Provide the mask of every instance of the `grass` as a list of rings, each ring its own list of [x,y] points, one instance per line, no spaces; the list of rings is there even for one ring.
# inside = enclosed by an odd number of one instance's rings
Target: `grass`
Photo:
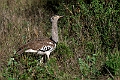
[[[58,2],[49,0],[49,1],[30,0],[30,1],[26,0],[16,1],[5,0],[0,2],[0,23],[1,21],[0,28],[0,73],[0,79],[5,80],[43,80],[41,79],[48,80],[102,80],[100,79],[107,80],[113,80],[111,79],[119,80],[120,67],[119,63],[119,59],[120,55],[119,56],[120,46],[119,42],[120,40],[119,36],[120,30],[119,25],[120,21],[119,16],[120,9],[119,11],[120,4],[117,0],[113,1],[109,1],[95,0],[91,1],[83,0],[78,0],[69,2],[69,0],[61,0]],[[37,38],[47,36],[45,37],[50,37],[51,33],[51,24],[49,18],[56,13],[60,15],[64,15],[64,17],[60,19],[58,23],[59,29],[59,42],[56,49],[50,56],[50,61],[44,64],[38,64],[39,60],[41,57],[37,55],[33,54],[29,54],[23,53],[22,55],[18,56],[14,59],[12,57],[16,52],[19,46]],[[50,3],[48,6],[48,1]]]

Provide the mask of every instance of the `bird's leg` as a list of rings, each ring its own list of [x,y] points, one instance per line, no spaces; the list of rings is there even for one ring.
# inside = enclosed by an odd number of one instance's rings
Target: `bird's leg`
[[[44,56],[43,55],[39,57],[39,61],[37,65],[39,65],[43,64],[44,60]]]
[[[48,58],[48,60],[50,60],[49,55],[50,55],[50,52],[47,52],[46,55],[42,55],[41,59],[40,59],[40,64],[42,64],[47,62],[47,58]],[[46,58],[46,57],[48,57]]]
[[[48,60],[50,60],[49,56],[50,54],[50,52],[49,52],[45,55],[47,55]]]
[[[49,55],[47,55],[48,60],[50,60]]]
[[[40,60],[40,64],[44,63],[43,62],[43,55]]]

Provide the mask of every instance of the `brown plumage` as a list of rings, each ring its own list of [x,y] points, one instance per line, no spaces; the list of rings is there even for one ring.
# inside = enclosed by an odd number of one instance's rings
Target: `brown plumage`
[[[39,51],[41,48],[42,50],[42,47],[46,46],[50,45],[48,46],[55,47],[55,45],[56,43],[52,40],[48,38],[40,38],[42,39],[38,39],[27,43],[28,44],[23,45],[20,47],[19,48],[17,51],[18,54],[20,54],[24,52],[29,49],[31,49]]]
[[[51,17],[52,27],[52,34],[51,38],[43,38],[39,39],[29,42],[26,44],[22,46],[17,50],[17,54],[20,54],[24,52],[29,52],[36,53],[42,55],[47,55],[48,60],[49,58],[49,56],[52,51],[56,48],[56,45],[58,41],[58,33],[57,26],[57,22],[60,17],[63,17],[61,16],[56,15]]]

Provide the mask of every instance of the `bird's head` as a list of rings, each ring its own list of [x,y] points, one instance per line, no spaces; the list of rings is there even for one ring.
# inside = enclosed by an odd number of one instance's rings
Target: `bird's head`
[[[57,22],[59,18],[64,17],[62,16],[54,15],[56,16],[52,16],[51,18],[51,22]]]

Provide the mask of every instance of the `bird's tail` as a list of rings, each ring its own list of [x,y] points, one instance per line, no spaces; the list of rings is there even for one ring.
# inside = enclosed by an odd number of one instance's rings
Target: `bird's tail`
[[[11,58],[12,58],[17,61],[19,61],[19,57],[17,56],[20,56],[23,52],[24,54],[24,52],[27,47],[26,43],[25,45],[22,46],[17,49],[15,53]]]
[[[24,44],[26,45],[21,45],[23,46],[19,47],[16,53],[19,54],[20,54],[24,53],[27,48],[28,50],[28,44]]]

